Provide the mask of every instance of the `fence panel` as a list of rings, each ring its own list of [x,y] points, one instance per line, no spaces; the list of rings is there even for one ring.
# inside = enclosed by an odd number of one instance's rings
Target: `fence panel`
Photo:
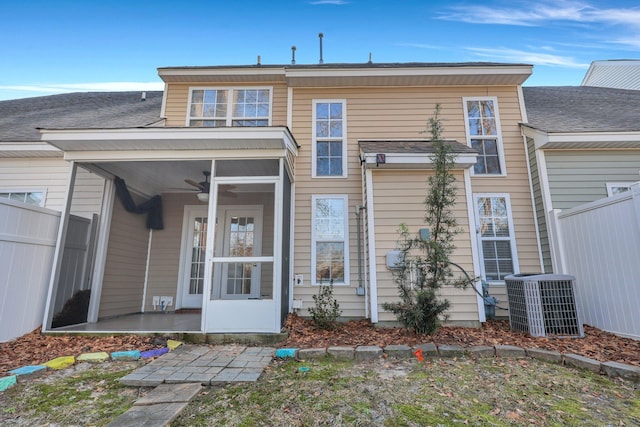
[[[552,211],[551,219],[554,224],[562,253],[563,273],[576,275],[576,294],[583,321],[587,324],[621,335],[640,338],[640,187],[636,186],[630,192],[582,205],[560,213]]]
[[[5,199],[0,199],[0,342],[7,341],[31,331],[41,325],[45,306],[60,216],[59,212]]]

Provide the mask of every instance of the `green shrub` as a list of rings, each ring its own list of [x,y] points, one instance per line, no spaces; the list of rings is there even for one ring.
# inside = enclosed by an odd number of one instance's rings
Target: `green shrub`
[[[315,306],[308,309],[316,326],[321,329],[331,330],[336,328],[337,324],[337,320],[341,313],[338,302],[333,295],[333,284],[331,283],[328,285],[319,285],[318,294],[313,296]]]

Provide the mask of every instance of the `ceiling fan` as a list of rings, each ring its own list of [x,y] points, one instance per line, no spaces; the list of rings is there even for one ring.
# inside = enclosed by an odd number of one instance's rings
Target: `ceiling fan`
[[[210,171],[202,171],[205,178],[204,181],[198,182],[191,179],[185,179],[184,182],[196,188],[199,192],[197,196],[199,200],[204,202],[208,201],[209,197],[210,183],[209,179],[211,174]],[[222,184],[218,186],[220,194],[231,197],[236,197],[236,194],[230,190],[236,189],[234,185],[228,185]]]

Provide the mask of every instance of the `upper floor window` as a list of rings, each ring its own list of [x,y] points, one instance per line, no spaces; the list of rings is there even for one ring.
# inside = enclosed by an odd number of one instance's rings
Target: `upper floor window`
[[[249,89],[227,88],[217,88],[215,89],[192,89],[188,121],[188,125],[194,127],[217,127],[232,126],[236,127],[257,126],[269,126],[270,120],[271,90],[264,88]]]
[[[486,98],[476,99],[464,98],[464,105],[468,145],[478,150],[479,154],[476,165],[473,170],[475,175],[505,175],[504,158],[501,137],[500,126],[497,107],[497,99],[493,98]]]
[[[32,205],[43,207],[45,200],[45,191],[12,191],[0,190],[0,198],[4,198],[25,203]]]
[[[312,154],[313,160],[313,177],[347,177],[347,164],[346,160],[347,156],[346,129],[346,100],[313,100],[313,150]]]

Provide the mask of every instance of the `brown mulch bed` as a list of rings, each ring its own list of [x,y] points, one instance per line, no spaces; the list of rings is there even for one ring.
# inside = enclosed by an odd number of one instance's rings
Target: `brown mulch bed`
[[[88,336],[68,335],[60,336],[42,335],[39,328],[34,331],[9,342],[0,343],[0,377],[8,375],[8,371],[24,366],[41,364],[58,357],[65,356],[77,356],[83,353],[98,352],[107,352],[135,350],[145,351],[166,346],[166,340],[155,337],[147,337],[131,335],[107,336]]]
[[[492,320],[485,323],[479,328],[451,327],[442,327],[434,336],[419,336],[409,332],[402,328],[386,328],[373,326],[368,320],[351,321],[339,324],[338,329],[332,331],[318,330],[310,319],[303,318],[294,314],[289,316],[285,325],[289,332],[289,337],[280,347],[301,348],[314,348],[318,347],[371,345],[384,346],[394,344],[412,345],[432,342],[438,345],[460,345],[464,346],[485,345],[489,346],[500,345],[513,345],[525,348],[537,348],[568,353],[573,353],[601,361],[613,361],[640,366],[640,340],[620,337],[586,325],[584,326],[585,338],[556,338],[532,337],[527,334],[511,331],[507,320]]]
[[[601,361],[615,361],[640,366],[640,341],[617,336],[586,325],[584,338],[535,338],[523,333],[511,331],[507,320],[494,320],[486,322],[479,328],[443,327],[434,336],[419,336],[400,328],[387,328],[373,326],[367,319],[340,323],[338,329],[331,331],[319,330],[315,328],[312,321],[294,314],[289,316],[285,325],[290,337],[280,347],[312,348],[334,346],[378,345],[382,347],[392,344],[412,345],[432,342],[438,345],[514,345],[526,348],[539,348],[577,354]],[[166,346],[166,339],[158,337],[150,337],[131,335],[101,336],[90,336],[68,335],[60,336],[42,335],[39,329],[9,342],[0,343],[0,377],[6,376],[10,370],[23,366],[40,364],[60,356],[78,355],[89,352],[107,352],[133,350],[143,351]]]

